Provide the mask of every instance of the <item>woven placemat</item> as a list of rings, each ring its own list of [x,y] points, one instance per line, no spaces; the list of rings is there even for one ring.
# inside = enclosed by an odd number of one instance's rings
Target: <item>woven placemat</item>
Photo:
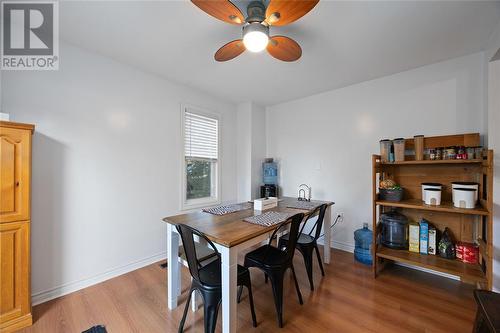
[[[289,208],[299,209],[306,210],[311,210],[321,205],[326,202],[316,201],[304,201],[296,200],[298,201],[289,202],[286,207]]]
[[[205,208],[204,207],[203,212],[209,213],[215,215],[219,215],[219,216],[228,214],[243,210],[249,209],[253,207],[254,206],[250,203],[238,203],[240,204],[223,205],[209,208]]]
[[[275,225],[285,221],[294,214],[271,211],[270,212],[266,212],[262,214],[249,217],[244,219],[243,221],[267,227]]]

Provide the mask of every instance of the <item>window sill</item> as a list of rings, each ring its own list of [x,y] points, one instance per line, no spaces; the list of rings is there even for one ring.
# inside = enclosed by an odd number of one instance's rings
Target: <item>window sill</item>
[[[194,199],[186,202],[182,202],[181,209],[182,211],[186,211],[194,209],[203,208],[204,208],[215,205],[221,204],[221,200],[217,198],[211,198],[207,199]]]

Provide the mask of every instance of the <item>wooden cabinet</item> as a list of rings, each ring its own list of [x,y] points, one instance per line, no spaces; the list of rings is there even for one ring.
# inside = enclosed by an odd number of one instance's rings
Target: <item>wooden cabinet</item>
[[[35,126],[24,124],[0,121],[0,270],[0,332],[10,332],[31,325],[32,321],[31,310],[30,269],[30,195],[31,155],[31,137]]]
[[[30,218],[30,209],[29,205],[30,199],[30,176],[31,142],[31,131],[14,128],[3,127],[3,124],[0,128],[0,186],[1,190],[0,217],[0,223],[27,220]]]

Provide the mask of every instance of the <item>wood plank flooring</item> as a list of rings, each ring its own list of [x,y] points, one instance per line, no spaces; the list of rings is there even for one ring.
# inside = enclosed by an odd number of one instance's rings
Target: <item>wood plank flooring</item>
[[[473,286],[398,266],[392,266],[381,272],[377,279],[373,279],[371,269],[354,261],[351,253],[332,249],[332,263],[325,266],[326,277],[322,278],[316,261],[314,269],[315,292],[310,291],[301,255],[297,252],[295,265],[304,299],[304,306],[299,306],[291,277],[286,277],[284,315],[285,327],[278,329],[270,284],[265,285],[263,274],[257,270],[251,270],[258,327],[252,328],[246,290],[238,307],[238,332],[363,332],[455,332],[471,332],[475,311],[475,304],[472,294]],[[163,332],[177,332],[189,284],[189,272],[183,269],[183,294],[178,308],[170,312],[166,306],[166,271],[154,264],[65,296],[34,307],[34,325],[20,332],[67,333],[80,332],[94,325],[104,324],[109,333],[142,332],[148,333]],[[203,332],[203,309],[194,313],[189,310],[184,332]],[[221,330],[221,319],[219,314],[218,331]]]

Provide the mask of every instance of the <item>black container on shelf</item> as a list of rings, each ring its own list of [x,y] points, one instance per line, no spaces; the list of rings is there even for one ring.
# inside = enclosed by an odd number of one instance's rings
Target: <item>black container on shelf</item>
[[[398,202],[402,200],[403,198],[403,188],[389,189],[381,189],[383,188],[379,189],[379,199],[382,200],[394,202]]]
[[[408,218],[404,215],[394,210],[393,211],[381,214],[380,216],[381,230],[381,243],[385,246],[389,248],[396,249],[408,249]]]

